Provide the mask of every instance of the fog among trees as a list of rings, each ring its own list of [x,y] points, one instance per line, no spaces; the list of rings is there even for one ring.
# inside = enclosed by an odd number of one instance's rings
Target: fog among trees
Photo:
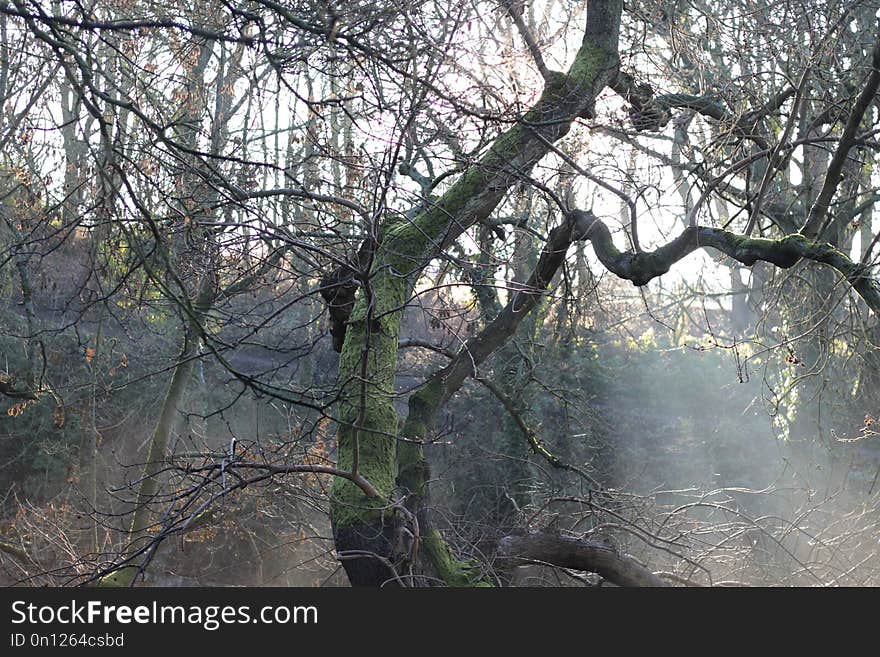
[[[880,216],[880,173],[874,173],[880,127],[880,3],[853,1],[492,0],[488,1],[182,0],[172,7],[145,0],[1,0],[0,25],[0,584],[29,586],[880,586]]]

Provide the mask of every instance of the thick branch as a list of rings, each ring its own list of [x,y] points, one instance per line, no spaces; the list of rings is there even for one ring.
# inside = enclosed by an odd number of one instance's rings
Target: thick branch
[[[668,272],[672,265],[699,248],[711,247],[749,267],[762,260],[783,268],[790,268],[802,259],[823,263],[838,270],[861,296],[875,313],[880,315],[880,285],[868,275],[868,269],[829,244],[814,242],[797,233],[778,240],[745,237],[722,229],[695,226],[687,228],[674,240],[650,252],[622,252],[614,245],[609,228],[592,213],[576,210],[569,213],[566,223],[552,231],[535,269],[528,282],[515,292],[501,313],[477,335],[469,339],[447,365],[430,377],[424,386],[411,396],[404,435],[413,439],[425,439],[439,411],[446,402],[492,353],[513,335],[522,319],[536,306],[564,259],[568,247],[576,240],[590,240],[602,264],[612,273],[639,286],[645,285],[651,280]]]
[[[828,265],[839,271],[876,315],[880,315],[880,284],[870,276],[868,268],[861,264],[855,263],[845,254],[829,244],[814,241],[801,234],[794,234],[778,240],[747,237],[721,229],[695,226],[686,228],[677,238],[653,251],[636,253],[619,251],[613,243],[609,229],[593,213],[576,210],[570,213],[570,219],[574,224],[575,238],[590,240],[598,258],[609,271],[640,286],[669,271],[671,266],[698,248],[712,247],[748,267],[764,260],[781,268],[790,268],[803,258]]]
[[[520,565],[524,563],[539,562],[569,569],[597,573],[610,582],[625,587],[662,587],[667,586],[666,582],[655,575],[631,557],[619,553],[609,546],[598,542],[541,532],[535,532],[526,534],[506,536],[499,540],[497,556],[502,560],[513,565]]]
[[[610,84],[611,88],[630,105],[629,112],[633,128],[638,131],[657,131],[666,126],[671,118],[673,109],[689,109],[720,122],[729,122],[731,131],[741,137],[750,139],[763,148],[767,148],[767,141],[763,136],[755,133],[755,127],[760,120],[776,111],[795,93],[795,89],[790,87],[778,93],[761,107],[743,114],[737,117],[723,104],[710,95],[698,96],[680,93],[667,94],[655,96],[652,87],[645,83],[639,83],[628,73],[620,71]]]
[[[609,86],[630,105],[629,114],[634,129],[638,131],[656,131],[666,126],[671,118],[668,108],[657,105],[654,93],[650,85],[642,83],[637,83],[631,75],[623,71],[619,71]]]
[[[451,359],[448,365],[432,375],[422,387],[410,396],[408,415],[402,431],[403,436],[414,441],[426,440],[440,410],[446,402],[492,353],[513,336],[519,324],[538,303],[556,272],[562,264],[573,237],[573,227],[569,219],[564,224],[552,230],[534,271],[526,284],[512,294],[507,305],[479,334],[468,340],[456,354],[446,353]],[[422,515],[424,527],[430,525],[424,515],[427,502],[429,474],[427,461],[417,442],[401,443],[398,449],[399,467],[397,482],[408,493],[407,506],[416,513]],[[449,559],[451,552],[437,533],[436,544],[426,551],[435,567],[447,583],[473,580],[471,566]],[[451,577],[442,574],[446,571],[465,574]]]
[[[410,220],[387,226],[380,238],[389,263],[377,261],[373,269],[378,270],[390,264],[401,274],[415,273],[473,225],[489,217],[514,184],[518,183],[549,151],[548,143],[553,144],[568,133],[575,118],[593,116],[595,99],[617,72],[619,61],[617,43],[622,2],[617,0],[590,3],[582,45],[567,73],[552,72],[539,100],[520,120],[496,139],[484,156],[464,173],[455,184],[424,212]],[[389,310],[379,306],[377,313]]]
[[[432,413],[436,412],[461,386],[466,379],[476,373],[476,369],[498,348],[514,335],[519,324],[540,301],[547,287],[563,262],[568,248],[573,243],[573,223],[568,222],[552,230],[534,271],[527,282],[513,292],[508,303],[491,323],[465,343],[449,364],[430,378],[426,385],[439,393],[432,401]],[[411,403],[410,412],[414,409]]]

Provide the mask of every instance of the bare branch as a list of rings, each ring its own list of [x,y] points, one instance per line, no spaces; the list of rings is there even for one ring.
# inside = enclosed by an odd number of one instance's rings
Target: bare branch
[[[669,271],[671,266],[698,248],[711,247],[750,267],[758,261],[765,261],[782,268],[790,268],[803,258],[828,265],[839,271],[876,314],[880,316],[880,284],[869,276],[869,269],[863,265],[855,263],[845,254],[829,244],[812,241],[804,235],[796,234],[777,240],[747,237],[726,230],[696,226],[688,227],[675,239],[651,252],[636,253],[619,251],[614,245],[609,229],[591,212],[573,211],[570,215],[576,224],[577,238],[590,240],[598,258],[609,271],[640,286]]]
[[[874,101],[880,82],[880,40],[875,45],[872,53],[871,72],[858,98],[851,111],[836,150],[828,167],[822,188],[811,209],[806,222],[801,232],[808,237],[819,237],[825,228],[827,211],[841,181],[843,167],[856,140],[856,135],[865,113],[870,104]]]
[[[545,63],[541,52],[531,31],[525,23],[523,16],[523,0],[503,0],[502,3],[511,19],[515,24],[527,46],[532,57],[541,75],[545,81],[550,81],[552,75]]]

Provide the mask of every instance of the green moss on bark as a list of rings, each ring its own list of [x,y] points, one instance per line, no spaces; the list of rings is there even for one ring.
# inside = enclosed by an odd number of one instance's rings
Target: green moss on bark
[[[104,576],[97,581],[96,586],[100,588],[126,588],[131,587],[138,570],[135,566],[128,566]]]
[[[350,326],[340,361],[340,377],[343,382],[338,441],[338,467],[349,471],[353,470],[356,448],[358,459],[358,472],[368,480],[380,494],[380,499],[369,498],[360,487],[345,479],[337,478],[333,484],[331,500],[331,517],[335,527],[372,522],[382,515],[396,481],[395,448],[398,420],[392,399],[394,366],[396,362],[397,334],[389,335],[384,328],[367,331],[367,321],[358,321]],[[365,348],[367,379],[361,377]]]
[[[479,564],[472,561],[461,561],[456,558],[438,530],[434,529],[424,539],[423,548],[428,555],[439,577],[450,587],[492,587],[491,582],[486,578]]]

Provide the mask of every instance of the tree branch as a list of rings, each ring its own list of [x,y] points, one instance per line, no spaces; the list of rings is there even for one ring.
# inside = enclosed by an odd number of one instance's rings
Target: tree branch
[[[533,532],[526,534],[507,535],[499,540],[497,556],[505,562],[515,565],[532,562],[539,562],[570,569],[597,573],[612,583],[625,587],[666,587],[667,583],[629,556],[621,554],[609,546],[598,542],[542,532]]]
[[[516,424],[528,443],[533,453],[544,458],[553,468],[574,472],[594,486],[598,486],[598,482],[582,469],[564,461],[551,452],[539,437],[534,429],[528,424],[514,401],[497,385],[488,378],[476,377],[477,381],[484,385],[499,401]]]
[[[841,181],[843,167],[850,151],[856,140],[856,134],[867,109],[874,99],[880,85],[880,39],[873,48],[871,64],[872,68],[864,87],[851,111],[835,152],[828,167],[822,188],[811,209],[806,222],[801,232],[808,237],[819,237],[825,227],[827,211]]]
[[[743,114],[737,118],[726,106],[710,95],[697,96],[683,93],[677,93],[655,96],[652,87],[645,83],[639,83],[628,73],[620,71],[609,86],[630,105],[629,114],[633,128],[638,131],[657,131],[665,127],[671,118],[673,109],[689,109],[720,122],[728,122],[733,133],[753,141],[762,148],[768,148],[767,140],[754,132],[755,127],[761,119],[776,111],[795,93],[795,89],[790,87],[781,91],[761,107]]]
[[[544,62],[542,54],[533,35],[523,19],[523,4],[522,0],[503,0],[502,4],[507,12],[509,16],[516,26],[527,46],[538,70],[545,81],[550,81],[552,74]]]
[[[765,261],[785,269],[793,266],[802,259],[823,263],[839,271],[876,315],[880,316],[880,284],[869,275],[869,268],[854,261],[830,244],[814,241],[801,234],[794,234],[778,240],[746,237],[726,230],[696,226],[688,227],[675,239],[651,252],[632,253],[619,251],[614,245],[609,228],[590,212],[576,210],[568,214],[574,225],[575,239],[585,239],[591,242],[600,261],[609,271],[640,286],[669,271],[671,266],[698,248],[712,247],[748,267],[759,261]]]

